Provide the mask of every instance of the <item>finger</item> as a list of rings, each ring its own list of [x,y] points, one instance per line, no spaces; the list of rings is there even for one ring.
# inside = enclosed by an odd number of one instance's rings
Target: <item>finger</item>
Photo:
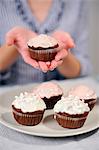
[[[10,46],[14,44],[15,38],[14,36],[8,33],[6,36],[6,43],[9,47]]]
[[[49,62],[46,62],[47,67],[49,68],[51,64],[51,62],[47,61]]]
[[[50,66],[50,70],[54,70],[57,66],[57,61],[53,60],[52,61]]]
[[[57,66],[60,66],[63,62],[63,60],[61,60],[57,62]]]
[[[75,46],[75,44],[72,38],[69,33],[61,31],[58,31],[54,32],[52,36],[55,36],[53,37],[60,41],[64,43],[65,44],[67,49],[70,48],[76,47]]]
[[[21,35],[18,35],[17,34],[16,39],[14,43],[17,47],[19,50],[26,49],[28,49],[26,38],[22,37]]]
[[[58,62],[54,60],[53,60],[51,64],[50,69],[52,71],[63,63],[63,60],[58,61]]]
[[[11,45],[14,44],[14,43],[16,40],[18,28],[16,27],[12,29],[6,34],[6,43],[7,45]]]
[[[61,34],[60,32],[60,37],[63,43],[64,41],[64,44],[67,40],[67,44],[71,46],[75,45],[74,44],[73,40],[70,35],[71,34],[65,33],[67,32],[62,32]]]
[[[56,62],[57,61],[61,60],[67,56],[68,54],[67,50],[65,49],[63,49],[59,51],[55,57]]]
[[[75,46],[74,40],[73,39],[70,34],[66,33],[65,34],[65,38],[63,41],[64,42],[66,42],[66,40],[65,40],[66,38],[67,40],[67,48],[74,48]]]
[[[39,64],[33,59],[29,57],[25,59],[27,60],[25,62],[30,65],[36,69],[40,69]]]
[[[23,58],[26,63],[32,66],[37,69],[39,69],[39,65],[37,61],[31,58],[29,53],[27,49],[23,50],[21,52]]]
[[[41,61],[38,62],[41,69],[44,73],[48,71],[49,70],[45,62]]]

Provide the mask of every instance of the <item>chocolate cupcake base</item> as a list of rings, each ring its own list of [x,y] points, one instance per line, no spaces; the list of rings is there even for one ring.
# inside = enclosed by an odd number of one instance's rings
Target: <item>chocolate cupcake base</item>
[[[89,100],[85,99],[84,102],[87,103],[90,109],[90,112],[92,110],[96,103],[96,99],[91,99]]]
[[[14,106],[12,106],[13,111],[13,115],[16,121],[20,124],[28,126],[34,126],[40,123],[43,117],[44,111],[37,111],[29,113],[28,111],[28,113],[24,113],[19,109],[14,108]]]
[[[50,98],[49,99],[45,97],[41,99],[45,100],[44,101],[46,105],[47,109],[53,109],[55,104],[58,102],[56,101],[59,101],[61,99],[62,95],[57,95],[59,96],[54,96]]]
[[[63,128],[75,129],[79,128],[83,126],[86,120],[88,113],[88,112],[83,113],[85,114],[77,115],[79,114],[75,115],[71,115],[64,113],[56,113],[54,117],[60,126],[65,127]]]
[[[37,61],[44,61],[45,62],[54,60],[57,53],[57,51],[56,50],[52,51],[51,49],[49,50],[33,50],[29,49],[30,54],[31,58],[36,60]]]

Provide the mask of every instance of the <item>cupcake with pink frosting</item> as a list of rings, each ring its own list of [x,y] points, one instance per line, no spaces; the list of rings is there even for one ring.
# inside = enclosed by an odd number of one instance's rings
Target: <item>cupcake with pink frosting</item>
[[[32,58],[38,61],[45,61],[43,62],[52,61],[54,59],[57,53],[59,45],[57,41],[57,40],[50,36],[43,34],[41,34],[29,40],[27,44],[28,45],[31,58]]]
[[[60,100],[63,94],[62,88],[56,83],[52,82],[45,82],[36,87],[33,91],[33,93],[37,95],[42,99],[43,99],[47,107],[47,109],[53,109],[54,106],[58,100]]]
[[[95,91],[87,86],[85,85],[79,85],[77,86],[76,86],[72,88],[68,91],[68,95],[78,96],[80,99],[80,100],[84,100],[85,103],[88,103],[88,105],[90,108],[90,110],[92,110],[96,103],[97,96],[96,95]]]

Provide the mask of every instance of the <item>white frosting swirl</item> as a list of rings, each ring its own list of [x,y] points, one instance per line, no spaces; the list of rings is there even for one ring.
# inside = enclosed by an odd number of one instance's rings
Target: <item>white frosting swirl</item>
[[[72,114],[76,115],[74,114],[83,114],[85,112],[89,112],[90,110],[90,108],[89,108],[87,103],[84,103],[83,99],[82,101],[77,97],[75,97],[71,95],[67,97],[62,97],[61,100],[60,100],[55,104],[54,108],[54,112],[57,113],[61,112],[62,113],[67,113],[72,115]]]
[[[51,82],[46,82],[41,84],[33,90],[34,93],[38,95],[42,98],[47,97],[45,98],[49,98],[55,96],[62,95],[63,93],[61,88],[58,84]]]
[[[12,104],[15,108],[20,109],[21,109],[21,111],[25,113],[28,112],[32,112],[40,110],[42,110],[46,109],[46,106],[43,100],[39,97],[33,93],[29,93],[25,92],[26,93],[20,93],[20,95],[19,96],[15,96],[15,99]]]
[[[36,48],[37,47],[41,47],[45,48],[52,47],[58,44],[57,40],[52,37],[49,36],[44,34],[41,34],[29,40],[27,44],[28,44],[28,46],[32,47],[32,46]]]
[[[77,86],[76,86],[70,89],[68,93],[68,95],[72,95],[77,96],[81,99],[87,99],[85,100],[92,99],[96,99],[96,95],[94,90],[93,90],[87,86],[83,85],[79,85]]]

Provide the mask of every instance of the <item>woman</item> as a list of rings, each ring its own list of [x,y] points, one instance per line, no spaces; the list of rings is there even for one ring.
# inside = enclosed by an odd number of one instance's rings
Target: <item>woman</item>
[[[86,25],[86,19],[87,10],[85,2],[82,0],[76,0],[76,2],[72,1],[58,0],[29,0],[10,0],[8,1],[4,0],[0,0],[0,11],[1,9],[0,18],[1,22],[0,23],[0,41],[1,45],[0,52],[0,84],[22,84],[32,82],[40,82],[55,79],[59,80],[60,79],[72,78],[82,76],[88,75],[90,73],[91,67],[86,50],[87,46],[88,33]],[[38,62],[38,63],[30,58],[27,49],[26,41],[27,42],[29,38],[33,37],[41,33],[50,34],[60,41],[62,48],[55,58],[51,63],[49,69],[47,63],[42,62]],[[74,47],[73,38],[75,42],[76,47]],[[69,51],[65,51],[71,48],[73,48]],[[5,42],[5,34],[6,36],[6,45]],[[69,34],[73,37],[71,38],[69,35]],[[24,63],[23,58],[25,61]]]

